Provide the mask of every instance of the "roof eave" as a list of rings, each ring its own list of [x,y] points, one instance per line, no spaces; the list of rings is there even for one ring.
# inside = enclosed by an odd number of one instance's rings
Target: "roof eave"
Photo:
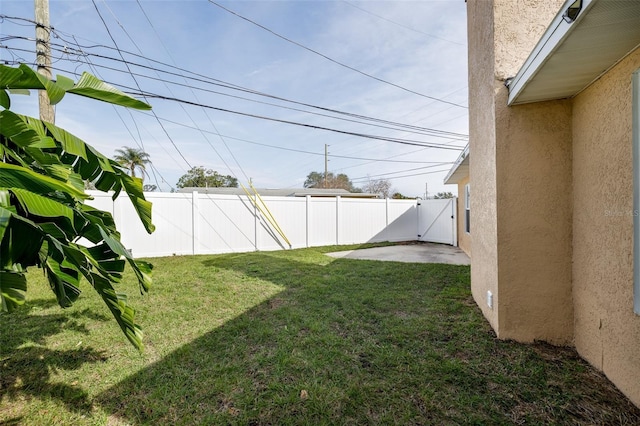
[[[506,83],[509,90],[509,95],[507,104],[510,106],[528,102],[518,102],[518,96],[522,93],[528,82],[532,80],[538,72],[587,14],[589,10],[597,0],[583,0],[583,6],[578,16],[573,22],[569,23],[564,20],[563,15],[566,10],[575,0],[566,0],[562,7],[516,75]],[[562,96],[560,97],[552,97],[544,100],[560,99],[568,96]]]

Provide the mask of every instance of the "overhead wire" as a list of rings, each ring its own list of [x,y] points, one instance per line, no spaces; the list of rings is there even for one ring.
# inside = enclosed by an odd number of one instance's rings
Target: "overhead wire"
[[[253,118],[314,129],[372,139],[402,144],[418,146],[426,146],[440,149],[461,151],[465,146],[449,146],[444,144],[430,143],[414,140],[399,138],[388,137],[338,129],[281,119],[255,114],[238,111],[199,103],[183,99],[175,98],[148,92],[138,92],[134,91],[124,92],[133,95],[142,96],[146,98],[150,98],[184,103],[189,105],[200,106],[210,109]],[[445,138],[445,136],[441,136],[431,135],[432,137]],[[459,141],[464,141],[464,139],[459,139]]]
[[[109,28],[101,14],[97,5],[94,0],[92,0],[93,5],[109,36],[120,55],[128,70],[131,72],[129,66],[126,62],[115,40],[111,34]],[[166,129],[159,120],[157,120],[161,128],[165,134],[180,156],[191,169],[193,167],[180,150],[175,143],[171,137]],[[136,85],[140,91],[142,91],[134,75],[132,75],[133,80]],[[152,113],[155,117],[156,115],[152,108]]]
[[[400,176],[396,176],[385,178],[388,180],[400,179],[404,178],[411,177],[426,175],[449,172],[448,171],[451,169],[443,169],[441,170],[433,171],[422,173],[418,173]],[[368,176],[366,179],[368,179],[372,177],[376,177],[375,175],[373,176]],[[360,179],[360,180],[364,180],[365,179]]]
[[[376,137],[376,135],[368,135],[363,133],[349,132],[342,131],[334,129],[329,129],[322,126],[307,125],[304,123],[294,123],[288,120],[276,120],[277,121],[292,124],[304,125],[306,127],[316,128],[318,129],[334,131],[356,137],[365,137],[373,139],[385,141],[403,143],[399,141],[402,138],[396,138]],[[161,99],[174,100],[180,102],[185,102],[185,104],[197,105],[201,103],[199,102],[195,103],[182,100],[175,98],[153,95],[157,99]],[[274,98],[283,101],[296,103],[296,102],[284,98],[280,98],[269,95],[262,94],[255,91],[249,90],[246,92],[253,94],[258,94]],[[341,111],[333,110],[312,105],[303,103],[297,103],[303,105],[314,108],[324,109],[328,111],[339,113],[343,113],[349,115],[349,113],[345,113]],[[128,62],[121,53],[126,51],[119,49],[116,45],[116,49],[121,57],[118,61],[126,64]],[[425,146],[421,150],[427,147],[424,142],[420,141],[416,141],[404,140],[410,144],[415,141],[418,146]],[[139,87],[133,91],[137,90],[137,94],[143,96],[152,94],[145,92]],[[359,157],[351,157],[354,159],[362,158],[363,160],[370,161],[382,161],[379,159],[371,159]],[[60,53],[69,54],[68,50],[65,52],[66,46],[61,46]],[[269,119],[269,117],[261,117],[254,114],[246,114],[249,116],[258,118]],[[459,134],[455,134],[461,137],[460,139],[456,139],[451,142],[454,142],[457,140],[464,141],[465,135]],[[348,156],[342,156],[334,155],[331,157],[338,158],[348,158]],[[237,111],[229,111],[225,109],[219,109],[220,110],[225,112],[240,113]],[[307,152],[311,155],[323,155],[323,154]],[[301,110],[297,109],[297,111],[302,112],[308,113],[310,111]],[[456,150],[462,149],[462,147],[450,147]],[[98,6],[93,1],[94,5],[99,14]],[[179,75],[184,79],[191,78],[183,75]],[[211,106],[204,105],[200,105],[203,109]],[[229,84],[228,86],[234,88],[239,86]],[[201,90],[203,88],[192,87],[192,89]],[[102,47],[114,49],[108,46],[99,45]],[[87,55],[87,52],[82,51],[82,55]],[[127,66],[131,74],[134,74],[131,69]],[[441,148],[445,148],[441,146],[434,146],[433,147]],[[365,117],[356,114],[353,116]],[[340,119],[337,117],[328,116],[331,118],[335,118]],[[136,55],[140,57],[144,57],[144,55]],[[164,70],[158,70],[161,72],[167,72]],[[134,81],[136,81],[136,85],[138,85],[137,82],[134,76]],[[135,64],[135,66],[142,66],[139,64]],[[104,19],[100,16],[104,24]],[[113,42],[115,43],[115,40],[111,37]],[[169,82],[173,84],[176,84],[176,82]],[[278,106],[277,104],[271,104],[274,106]],[[218,135],[222,137],[219,133],[216,129]],[[413,127],[420,128],[418,125]],[[79,46],[76,40],[75,44]],[[143,77],[149,78],[149,76],[145,76]],[[213,107],[212,109],[216,109],[218,108]],[[210,85],[212,83],[206,82]],[[401,123],[394,123],[397,124],[403,124]],[[436,130],[434,129],[427,129],[430,130]],[[435,136],[438,137],[444,137],[442,136]],[[100,56],[99,54],[94,56]],[[111,60],[115,60],[112,57]],[[399,130],[398,128],[393,130]],[[231,138],[234,139],[239,139],[237,138]],[[131,52],[126,52],[129,54]],[[122,72],[121,70],[118,71]]]
[[[200,103],[174,97],[156,94],[120,84],[119,86],[126,93],[133,96],[139,96],[147,99],[151,98],[161,100],[171,101],[205,108],[258,119],[320,130],[360,137],[370,139],[378,140],[401,144],[459,151],[465,146],[454,146],[432,142],[419,141],[410,139],[398,138],[375,135],[359,132],[343,130],[322,126],[271,117],[258,114],[254,114]],[[467,138],[462,134],[458,137],[453,137],[445,135],[434,134],[428,136],[433,137],[462,142],[466,142]],[[56,67],[51,68],[72,74],[74,72]],[[176,148],[175,143],[170,139]],[[190,167],[192,166],[187,162]]]
[[[281,150],[301,153],[319,156],[324,156],[324,153],[310,151],[267,144],[227,135],[220,135],[228,139],[255,145]],[[425,164],[442,163],[440,162],[407,160],[393,160],[359,157],[335,155],[329,154],[328,157],[335,158],[365,160],[375,162],[409,163],[412,164]],[[162,120],[169,123],[187,128],[196,129],[195,127],[169,119],[161,117],[158,117]],[[216,133],[211,131],[203,130],[205,132],[218,135]],[[150,115],[148,112],[139,112],[142,114]],[[404,153],[403,154],[399,154],[396,156],[406,155],[410,153]],[[453,162],[448,163],[453,165]]]
[[[132,139],[138,146],[141,150],[145,151],[144,142],[137,123],[131,111],[127,109],[138,134],[138,140],[136,138],[117,108],[112,105],[113,109]],[[157,188],[161,187],[160,183],[158,180],[157,176],[160,176],[160,179],[168,185],[171,190],[174,190],[173,186],[169,183],[166,180],[152,162],[150,162],[150,167],[155,183],[156,181]],[[94,68],[91,61],[88,57],[84,57],[88,66],[93,69],[97,76],[100,77],[98,70]],[[157,144],[172,158],[166,150],[161,144]],[[176,164],[180,165],[176,161]]]
[[[248,176],[235,155],[228,145],[225,139],[218,130],[217,127],[209,115],[206,109],[201,108],[211,125],[233,159],[247,181],[249,181]],[[157,38],[172,62],[175,67],[176,63],[165,44],[163,42],[159,34],[139,0],[136,1],[145,18],[153,30]],[[232,168],[228,166],[228,165],[222,156],[218,153],[217,149],[213,146],[201,129],[199,129],[211,147],[216,153],[231,172],[237,179]],[[196,100],[200,102],[197,95],[191,87],[191,92]],[[186,84],[187,79],[183,74],[182,77]],[[195,125],[195,122],[190,115],[191,120]]]
[[[333,63],[375,80],[413,94],[447,104],[453,105],[461,108],[468,109],[468,107],[463,105],[448,101],[412,90],[360,70],[330,57],[278,33],[228,8],[227,8],[212,0],[207,0],[212,4],[239,18],[248,22],[272,34],[277,37],[326,59]]]
[[[194,126],[200,133],[201,135],[211,147],[214,151],[221,159],[225,165],[229,168],[228,164],[226,162],[218,152],[216,148],[212,145],[210,141],[197,124],[191,115],[186,109],[183,104],[179,104],[182,110],[186,116],[190,119]],[[112,10],[107,5],[107,8],[122,30],[129,39],[130,41],[142,55],[142,51],[136,42],[123,25],[119,20]],[[173,93],[166,83],[165,84],[166,89],[173,95]],[[148,18],[146,14],[142,8],[144,16]],[[139,88],[138,84],[135,85]],[[154,116],[157,118],[157,115]]]
[[[375,177],[383,177],[396,174],[404,173],[412,171],[428,169],[438,167],[449,164],[451,164],[446,162],[442,162],[440,163],[427,166],[423,166],[415,168],[401,170],[373,175],[361,176],[363,177],[350,178],[351,182],[356,182],[369,179]]]
[[[433,132],[443,132],[436,129],[431,129],[418,126],[413,126],[403,123],[399,123],[333,109],[296,101],[264,93],[250,89],[231,83],[225,82],[169,64],[146,57],[144,55],[122,49],[116,49],[110,46],[99,44],[95,44],[91,46],[84,46],[78,45],[79,54],[95,56],[104,59],[127,63],[135,66],[184,78],[188,78],[192,80],[216,85],[230,89],[244,91],[244,92],[267,97],[282,101],[331,112],[388,124],[398,126]],[[86,51],[82,49],[98,47],[112,50],[116,50],[121,56],[124,53],[141,58],[156,64],[169,67],[198,76],[198,78],[191,77],[187,77],[183,74],[176,73],[160,69],[134,62],[125,60],[121,57],[117,58]],[[56,47],[64,49],[68,49],[68,45],[57,45],[52,42],[52,47]],[[121,70],[104,66],[106,68],[121,72]],[[135,74],[139,76],[151,77],[141,74]],[[64,40],[61,36],[57,36],[62,40]],[[170,81],[174,84],[178,83]],[[56,30],[59,34],[61,32]]]
[[[416,29],[397,22],[363,8],[362,8],[351,2],[347,0],[341,0],[345,3],[352,7],[368,14],[376,17],[385,21],[414,32],[436,39],[440,40],[457,45],[466,46],[465,43],[458,42],[430,34],[424,32]]]

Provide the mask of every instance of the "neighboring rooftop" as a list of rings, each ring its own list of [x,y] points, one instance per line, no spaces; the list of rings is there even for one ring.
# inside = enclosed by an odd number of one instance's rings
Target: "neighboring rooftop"
[[[297,188],[273,189],[257,188],[256,190],[260,196],[271,196],[304,197],[308,195],[314,197],[336,197],[338,196],[348,198],[378,198],[379,194],[365,193],[353,193],[343,189],[337,189],[333,188],[329,189],[319,188]],[[247,195],[243,188],[215,187],[187,187],[178,189],[177,192],[186,193],[197,192],[203,194],[236,195]]]

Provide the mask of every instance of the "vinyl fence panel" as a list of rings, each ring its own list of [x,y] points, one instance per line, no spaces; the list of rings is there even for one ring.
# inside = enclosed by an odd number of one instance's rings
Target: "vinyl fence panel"
[[[256,250],[256,225],[255,208],[245,196],[197,194],[198,205],[197,224],[198,222],[197,242],[194,252],[198,254],[209,254],[233,252],[243,252]]]
[[[113,203],[110,194],[89,190],[94,197],[90,204],[113,214],[124,244],[137,257],[156,257],[160,256],[276,250],[291,248],[387,241],[406,241],[417,240],[456,244],[455,215],[455,200],[404,200],[364,199],[333,197],[263,197],[264,204],[258,209],[247,196],[188,193],[145,193],[146,198],[153,203],[152,218],[157,230],[151,235],[146,233],[127,197],[122,195]],[[285,237],[277,231],[276,223]]]
[[[337,213],[339,209],[337,198],[318,198],[310,197],[307,223],[309,236],[308,241],[308,246],[321,246],[338,244],[337,239]]]
[[[339,229],[338,233],[339,237],[338,244],[355,244],[365,242],[372,242],[385,241],[384,231],[386,227],[386,201],[383,199],[372,199],[340,198],[340,204]]]

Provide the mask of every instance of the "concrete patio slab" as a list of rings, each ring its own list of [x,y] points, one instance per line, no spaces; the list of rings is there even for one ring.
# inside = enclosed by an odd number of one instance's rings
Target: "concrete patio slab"
[[[437,263],[463,265],[470,265],[470,258],[462,250],[457,247],[442,244],[428,243],[415,243],[363,249],[326,253],[331,257],[341,258],[371,260],[405,262],[408,263]]]

